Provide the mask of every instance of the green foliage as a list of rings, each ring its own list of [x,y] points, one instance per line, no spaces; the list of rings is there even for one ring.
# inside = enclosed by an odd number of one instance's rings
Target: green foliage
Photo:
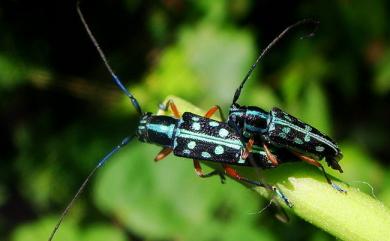
[[[2,89],[6,89],[14,87],[19,84],[26,76],[26,71],[25,67],[21,65],[18,61],[11,57],[10,56],[0,55],[0,84]]]
[[[389,92],[390,88],[390,51],[386,51],[388,52],[384,53],[382,58],[378,64],[376,72],[377,72],[376,77],[374,80],[374,82],[373,86],[375,91],[383,95]]]
[[[220,230],[227,226],[231,227],[230,235],[238,236],[244,226],[252,226],[256,216],[247,214],[248,212],[257,210],[256,199],[249,191],[236,184],[230,183],[221,187],[220,181],[216,178],[205,180],[201,180],[193,173],[191,161],[171,157],[169,162],[163,161],[156,164],[150,161],[158,151],[158,148],[151,148],[145,144],[134,143],[131,148],[124,150],[113,158],[112,163],[103,170],[97,181],[95,199],[99,208],[107,214],[112,215],[129,229],[142,236],[153,239],[166,239],[172,237],[188,240],[197,240],[193,237],[195,230],[202,230],[202,240],[214,240],[221,236]],[[260,230],[253,230],[253,232],[260,234]],[[235,206],[240,203],[246,203],[239,207]],[[236,195],[231,195],[232,191]]]
[[[309,222],[325,230],[341,240],[361,241],[368,240],[387,240],[390,227],[390,210],[377,200],[374,193],[371,197],[356,188],[338,183],[347,193],[340,193],[333,189],[325,180],[321,172],[315,172],[313,166],[309,166],[305,163],[287,163],[272,170],[266,170],[261,175],[268,180],[270,184],[276,186],[286,194],[293,205],[291,209],[286,207],[281,199],[279,201],[285,208]],[[166,103],[169,99],[180,103],[180,108],[186,111],[197,113],[198,110],[188,103],[182,101],[176,97],[168,97],[164,103]],[[251,179],[255,179],[258,175],[252,168],[242,167],[238,171]],[[263,188],[259,187],[252,188],[260,194],[269,198],[271,194]],[[361,154],[361,162],[359,166],[364,166],[366,160],[363,153],[355,149],[355,153]],[[353,158],[353,153],[347,157]],[[212,167],[219,166],[213,164]]]
[[[92,224],[88,229],[83,229],[73,220],[70,217],[65,224],[61,226],[61,229],[56,237],[56,240],[61,241],[69,240],[90,241],[105,241],[103,240],[121,241],[128,240],[123,232],[117,228],[112,226],[108,226],[103,224]],[[47,234],[50,233],[57,220],[56,216],[50,218],[46,218],[34,223],[27,224],[21,225],[18,229],[13,235],[11,241],[32,241],[45,240],[48,238]]]

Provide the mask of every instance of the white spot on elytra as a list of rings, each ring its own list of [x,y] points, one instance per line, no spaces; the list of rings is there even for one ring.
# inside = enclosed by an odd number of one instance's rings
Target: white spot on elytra
[[[216,146],[216,147],[214,151],[215,154],[220,155],[224,153],[224,148],[220,145]]]
[[[201,155],[202,157],[206,158],[210,158],[211,157],[210,153],[206,152],[202,152]]]
[[[325,148],[322,146],[317,146],[315,147],[316,151],[320,152],[324,151]]]
[[[196,122],[197,121],[199,121],[199,118],[197,117],[192,117],[192,120]]]
[[[219,136],[224,138],[228,136],[229,133],[228,130],[227,130],[223,128],[222,127],[219,131]]]
[[[192,141],[188,143],[187,146],[189,149],[194,149],[196,145],[196,142],[194,141]]]
[[[192,125],[192,129],[195,130],[200,130],[201,127],[199,123],[193,123]]]
[[[238,162],[238,163],[243,164],[247,161],[246,160],[241,158],[240,158]]]
[[[214,121],[210,121],[212,122],[209,122],[209,125],[213,127],[215,127],[219,126],[219,123]]]

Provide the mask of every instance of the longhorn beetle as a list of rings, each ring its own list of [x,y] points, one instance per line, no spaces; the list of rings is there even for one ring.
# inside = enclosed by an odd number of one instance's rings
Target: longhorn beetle
[[[148,112],[143,112],[138,101],[123,85],[110,66],[106,58],[97,41],[88,26],[77,2],[77,11],[84,27],[104,63],[114,82],[119,88],[130,100],[140,117],[137,130],[135,133],[123,139],[120,144],[114,147],[107,155],[102,158],[89,174],[63,212],[49,237],[49,241],[51,241],[66,215],[85,187],[95,172],[114,154],[137,137],[140,141],[159,145],[164,148],[155,157],[156,162],[168,156],[172,151],[175,156],[193,159],[194,168],[199,177],[209,177],[215,175],[220,175],[222,181],[224,181],[224,174],[243,182],[251,185],[260,186],[275,193],[285,202],[287,206],[292,207],[287,197],[277,188],[261,181],[252,180],[240,175],[231,165],[246,166],[252,166],[266,168],[275,167],[269,163],[267,154],[263,147],[254,144],[249,147],[246,147],[239,133],[224,121],[220,122],[209,118],[218,110],[220,110],[219,106],[213,106],[203,117],[189,112],[181,114],[173,101],[168,101],[165,108],[170,108],[174,116],[154,115]],[[208,173],[203,173],[199,160],[211,161],[221,163],[225,173],[216,170]],[[293,161],[293,155],[289,152],[282,148],[272,148],[273,152],[284,162]]]
[[[228,122],[242,137],[247,143],[248,149],[254,143],[263,147],[266,152],[268,160],[276,167],[280,164],[280,159],[269,150],[269,146],[285,148],[298,158],[321,169],[327,181],[332,187],[341,192],[346,193],[342,188],[332,182],[319,160],[324,158],[330,167],[342,173],[343,171],[341,167],[338,163],[342,157],[342,153],[336,143],[329,137],[318,130],[314,127],[275,107],[268,112],[256,106],[241,106],[236,102],[240,96],[242,88],[251,75],[258,63],[271,48],[275,44],[291,29],[303,24],[312,23],[318,26],[319,22],[308,19],[304,19],[288,27],[282,32],[264,49],[251,67],[236,91],[229,111]],[[313,36],[313,32],[307,36]]]

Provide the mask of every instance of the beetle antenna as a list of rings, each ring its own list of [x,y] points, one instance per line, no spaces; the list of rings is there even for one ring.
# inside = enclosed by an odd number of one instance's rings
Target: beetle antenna
[[[302,37],[301,38],[301,39],[314,36],[315,31],[318,29],[319,21],[314,20],[310,19],[303,19],[289,26],[285,29],[275,38],[268,45],[261,53],[249,70],[238,88],[235,93],[232,104],[236,104],[237,101],[240,95],[242,89],[247,80],[249,79],[252,73],[256,67],[259,61],[263,58],[265,54],[267,54],[270,49],[280,40],[292,29],[305,24],[313,24],[315,25],[315,29],[309,34]]]
[[[77,11],[84,27],[85,27],[87,33],[93,43],[99,54],[104,63],[105,66],[111,75],[114,82],[119,88],[119,89],[127,95],[138,113],[138,114],[142,115],[142,111],[138,101],[136,99],[124,86],[111,67],[105,55],[100,46],[89,27],[81,11],[80,7],[80,3],[81,2],[77,1]]]
[[[76,193],[66,207],[62,213],[61,216],[52,231],[49,237],[48,241],[52,241],[53,238],[60,226],[63,220],[71,208],[82,192],[86,186],[90,179],[100,167],[104,165],[106,161],[110,158],[123,147],[129,143],[133,139],[134,135],[126,137],[122,140],[120,144],[116,146],[107,154],[103,157],[89,174],[81,185]]]

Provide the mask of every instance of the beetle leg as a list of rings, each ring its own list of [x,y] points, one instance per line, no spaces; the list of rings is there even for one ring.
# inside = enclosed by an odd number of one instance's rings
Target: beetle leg
[[[177,107],[174,103],[172,99],[169,99],[164,106],[164,104],[160,104],[163,106],[159,106],[160,109],[166,111],[170,107],[171,110],[175,118],[180,118],[181,116],[180,112],[179,112]]]
[[[241,156],[241,158],[245,160],[245,158],[246,160],[252,150],[253,144],[254,143],[254,139],[252,136],[248,141],[245,146],[245,148]]]
[[[275,202],[276,210],[277,208],[275,215],[275,216],[280,222],[287,223],[291,220],[290,219],[285,209],[282,207],[281,206],[278,202]]]
[[[225,118],[222,111],[221,107],[218,105],[214,105],[216,106],[211,107],[205,115],[204,117],[209,118],[217,111],[219,111],[220,117],[220,119],[224,122],[225,122]]]
[[[329,177],[324,168],[318,161],[311,158],[295,152],[292,153],[294,154],[302,160],[312,165],[316,166],[321,169],[321,170],[325,177],[328,183],[335,189],[340,192],[344,193],[348,192],[346,191],[334,183],[332,181]]]
[[[277,157],[271,153],[271,152],[265,143],[264,145],[263,143],[263,147],[266,153],[266,155],[269,161],[270,160],[272,162],[273,166],[278,166],[279,164]]]
[[[275,187],[268,184],[264,183],[260,181],[256,181],[243,177],[240,175],[238,173],[235,169],[230,166],[226,164],[222,164],[226,174],[233,178],[237,180],[243,181],[250,184],[263,187],[266,189],[271,191],[277,194],[286,204],[288,206],[291,208],[293,206],[291,202],[289,200],[280,190]]]
[[[213,172],[207,173],[208,174],[203,173],[203,171],[199,161],[194,159],[193,162],[196,174],[200,177],[203,178],[210,177],[215,175],[219,175],[221,180],[221,183],[225,183],[225,178],[224,174],[217,170],[211,171]]]
[[[246,178],[239,175],[237,171],[229,165],[225,164],[222,164],[226,174],[233,178],[237,180],[239,180],[258,186],[266,187],[268,186],[259,181],[254,181]]]
[[[161,160],[163,159],[170,154],[173,150],[174,149],[166,147],[164,148],[158,153],[154,159],[155,162],[156,160],[156,162]]]

